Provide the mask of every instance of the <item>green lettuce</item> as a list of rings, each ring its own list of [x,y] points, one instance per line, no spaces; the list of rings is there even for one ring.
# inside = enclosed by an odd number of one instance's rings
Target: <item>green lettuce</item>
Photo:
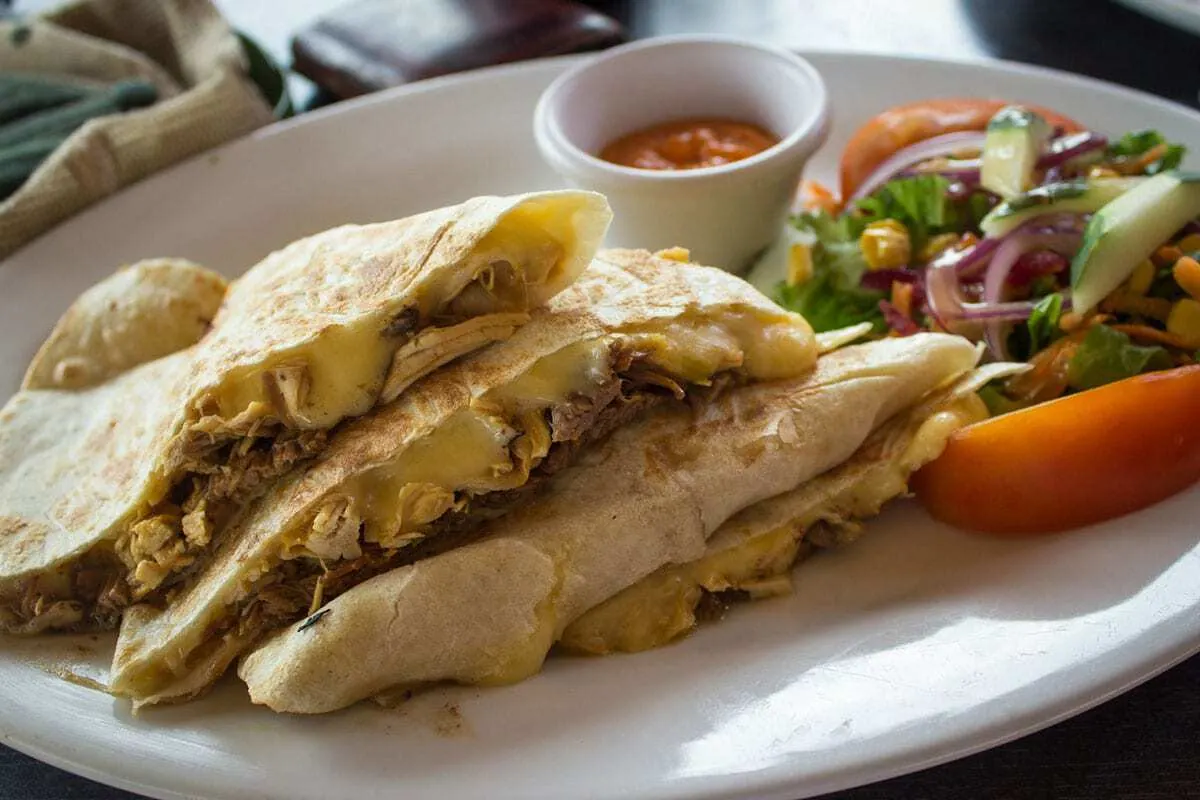
[[[1128,335],[1103,325],[1097,325],[1092,327],[1069,363],[1067,377],[1069,386],[1077,390],[1090,389],[1147,372],[1171,368],[1174,362],[1163,347],[1134,345]]]
[[[1062,335],[1059,325],[1063,307],[1063,298],[1061,294],[1055,293],[1046,296],[1037,302],[1026,324],[1029,338],[1029,352],[1030,356],[1046,347]]]
[[[1125,158],[1136,157],[1161,144],[1168,144],[1165,155],[1146,166],[1145,174],[1151,175],[1180,166],[1187,149],[1181,144],[1168,143],[1166,138],[1156,130],[1145,129],[1127,133],[1107,147],[1107,155],[1112,158]]]
[[[960,233],[977,230],[980,221],[989,209],[987,196],[981,193],[974,194],[966,201],[955,201],[949,197],[948,190],[951,182],[939,174],[925,174],[891,180],[875,192],[857,203],[859,222],[864,227],[871,222],[891,218],[903,223],[908,230],[914,251],[919,250],[931,236],[947,232]]]
[[[886,325],[878,304],[885,296],[881,293],[858,289],[840,289],[835,287],[832,275],[827,272],[796,287],[782,282],[778,285],[775,300],[781,305],[804,316],[816,333],[847,327],[866,321],[872,323],[876,333],[884,333]]]
[[[812,247],[813,273],[811,279],[796,287],[783,282],[777,285],[774,298],[779,304],[804,316],[817,333],[869,321],[882,333],[886,327],[878,305],[884,294],[863,289],[858,286],[867,267],[858,244],[864,223],[847,214],[835,219],[825,212],[806,212],[793,218],[794,227],[810,234],[814,240]]]

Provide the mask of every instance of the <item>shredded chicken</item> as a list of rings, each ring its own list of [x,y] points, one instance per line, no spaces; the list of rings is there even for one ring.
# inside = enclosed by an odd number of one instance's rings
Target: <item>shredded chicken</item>
[[[312,525],[312,532],[306,543],[308,550],[319,559],[333,560],[352,560],[360,557],[363,553],[359,544],[361,517],[352,498],[336,497],[322,507],[314,519]]]
[[[257,436],[238,436],[206,425],[204,436],[195,436],[184,448],[188,454],[183,470],[190,477],[176,485],[188,495],[180,502],[175,498],[169,498],[152,510],[151,514],[133,525],[118,542],[117,551],[131,572],[129,579],[135,598],[144,598],[156,591],[169,588],[196,567],[198,556],[210,548],[214,534],[243,506],[296,464],[312,457],[323,448],[326,436],[323,431],[299,431],[282,428],[278,423],[258,417],[244,429]]]
[[[528,479],[517,488],[480,494],[431,492],[432,486],[412,487],[412,497],[432,498],[427,508],[409,508],[402,502],[401,514],[432,520],[414,534],[380,537],[383,541],[367,542],[361,515],[348,497],[331,497],[313,519],[307,541],[291,549],[283,561],[272,566],[246,592],[239,608],[232,609],[207,633],[206,647],[188,656],[189,660],[201,660],[207,651],[233,638],[251,645],[267,632],[311,614],[317,607],[374,576],[461,546],[475,539],[485,522],[502,516],[535,495],[552,475],[568,466],[582,449],[599,441],[647,409],[662,402],[677,402],[683,390],[679,383],[644,366],[645,355],[617,346],[611,353],[611,376],[588,395],[575,395],[541,413],[537,426],[532,419],[522,419],[523,432],[509,443],[515,461],[544,449],[546,454],[529,470]],[[719,394],[738,381],[736,375],[718,375],[710,387],[692,387],[687,399]]]
[[[52,573],[32,578],[18,586],[14,594],[0,598],[0,631],[19,634],[36,634],[45,631],[82,631],[110,629],[117,624],[122,609],[128,605],[129,598],[126,585],[112,557],[91,554],[60,573]]]
[[[286,364],[267,371],[264,375],[264,382],[271,397],[277,415],[291,425],[310,423],[309,417],[304,413],[310,387],[310,372],[306,364]]]

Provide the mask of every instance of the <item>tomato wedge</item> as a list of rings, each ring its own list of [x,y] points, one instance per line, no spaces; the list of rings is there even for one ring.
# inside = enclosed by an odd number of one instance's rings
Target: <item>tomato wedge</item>
[[[960,98],[940,98],[919,101],[891,108],[874,117],[856,131],[843,151],[840,167],[840,188],[843,201],[884,161],[899,150],[921,141],[946,133],[965,131],[983,131],[994,114],[1012,101],[997,99]],[[1035,105],[1022,104],[1044,117],[1051,126],[1059,126],[1069,133],[1084,129],[1077,122],[1055,112]]]
[[[1200,482],[1200,367],[1196,365],[1135,377],[968,426],[952,435],[942,455],[917,472],[910,483],[918,499],[935,518],[961,528],[992,533],[1019,534],[1060,531],[1111,519],[1155,503]]]

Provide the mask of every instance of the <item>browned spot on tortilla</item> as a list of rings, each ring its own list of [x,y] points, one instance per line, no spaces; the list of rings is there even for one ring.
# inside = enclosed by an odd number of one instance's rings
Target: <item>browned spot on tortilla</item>
[[[668,435],[656,438],[648,444],[645,453],[646,470],[648,474],[656,476],[680,471],[700,457],[704,451],[702,445],[696,441],[686,442],[676,436]]]
[[[25,531],[30,524],[26,519],[4,516],[0,516],[0,536],[6,536],[17,535]]]
[[[766,449],[766,446],[763,440],[760,438],[747,443],[745,443],[737,447],[735,452],[738,458],[744,466],[749,466],[758,460]]]
[[[0,538],[13,537],[21,537],[22,550],[45,540],[51,532],[51,528],[42,523],[18,517],[0,516]]]

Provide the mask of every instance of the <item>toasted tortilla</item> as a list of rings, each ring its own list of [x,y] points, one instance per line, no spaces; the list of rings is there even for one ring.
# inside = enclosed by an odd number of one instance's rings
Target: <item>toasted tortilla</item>
[[[303,617],[311,605],[396,564],[462,543],[472,527],[515,506],[536,483],[644,407],[664,403],[680,404],[690,389],[718,393],[726,383],[785,378],[810,371],[816,359],[816,339],[804,319],[783,310],[741,280],[719,270],[662,259],[640,251],[602,252],[575,286],[561,294],[506,341],[442,369],[409,389],[398,401],[340,429],[313,466],[280,482],[238,523],[201,576],[162,611],[143,605],[130,609],[123,623],[112,670],[112,688],[142,704],[187,699],[211,683],[237,655],[272,627]]]
[[[223,276],[190,261],[164,258],[141,261],[125,267],[82,294],[61,318],[28,367],[21,389],[81,389],[96,385],[140,365],[194,345],[207,332],[221,304],[228,285]]]
[[[217,539],[225,525],[284,471],[320,452],[327,428],[372,409],[388,387],[409,383],[441,364],[511,334],[535,308],[572,283],[591,259],[611,217],[605,200],[595,193],[562,191],[503,198],[487,197],[394,222],[337,228],[297,242],[267,257],[231,286],[209,332],[191,347],[137,366],[81,391],[31,389],[17,394],[0,413],[0,629],[16,632],[111,627],[130,600],[166,592]],[[81,317],[69,312],[55,335]]]
[[[938,334],[923,334],[847,348],[822,358],[807,378],[732,389],[695,411],[663,407],[617,432],[575,465],[552,478],[540,499],[495,522],[483,540],[383,574],[330,601],[303,622],[284,629],[245,657],[238,669],[254,701],[285,713],[330,712],[393,688],[448,681],[472,684],[504,684],[536,674],[552,644],[585,612],[667,564],[692,562],[704,555],[708,537],[738,510],[796,487],[851,457],[876,427],[974,366],[977,351],[964,339]]]
[[[707,542],[703,556],[693,561],[666,565],[586,612],[566,627],[558,644],[566,652],[591,655],[641,651],[666,644],[690,632],[697,625],[697,609],[706,601],[722,606],[726,598],[759,599],[790,593],[792,567],[815,548],[848,544],[863,532],[862,520],[878,513],[886,502],[906,494],[910,475],[940,454],[951,435],[962,427],[987,418],[988,410],[977,394],[981,369],[948,388],[938,391],[917,406],[894,417],[873,433],[848,461],[791,490],[741,510],[718,528]]]

